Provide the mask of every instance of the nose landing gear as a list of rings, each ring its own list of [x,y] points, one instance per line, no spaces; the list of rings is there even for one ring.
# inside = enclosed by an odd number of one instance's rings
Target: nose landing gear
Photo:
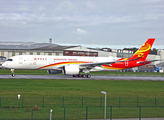
[[[14,69],[11,69],[12,75],[12,77],[15,77]]]

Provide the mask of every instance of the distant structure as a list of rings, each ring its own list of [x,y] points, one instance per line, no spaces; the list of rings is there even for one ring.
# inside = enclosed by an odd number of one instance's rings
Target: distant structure
[[[52,38],[50,38],[49,41],[50,44],[52,44]]]
[[[6,61],[6,57],[0,56],[0,66]]]
[[[26,42],[1,42],[0,45],[0,56],[6,57],[6,59],[7,59],[13,56],[20,55],[42,55],[59,56],[84,56],[101,57],[108,57],[110,56],[117,57],[117,53],[113,52],[103,51],[105,50],[99,50],[91,48],[88,48],[80,46],[65,46],[54,44],[52,42],[52,38],[50,38],[49,41],[49,43],[44,43]]]
[[[160,57],[160,61],[161,59],[160,64],[159,62],[156,66],[160,68],[164,71],[164,50],[158,50],[157,55],[161,56]]]
[[[112,51],[112,52],[116,52],[117,53],[117,57],[124,58],[128,58],[132,56],[134,54],[133,51],[129,50],[115,49],[113,50]]]
[[[83,47],[79,45],[79,46],[72,47],[64,49],[63,55],[66,56],[82,56],[97,57],[109,57],[110,56],[117,57],[117,53],[110,52],[101,50],[100,49],[98,50],[93,48],[89,48]]]

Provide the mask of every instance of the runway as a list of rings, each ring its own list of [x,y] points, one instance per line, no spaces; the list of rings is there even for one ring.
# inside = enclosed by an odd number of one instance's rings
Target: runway
[[[75,78],[71,76],[61,75],[15,75],[15,77],[13,77],[10,75],[0,75],[0,79],[55,79],[53,80],[57,79],[61,79],[76,80],[82,80],[80,79],[85,80],[133,80],[148,81],[164,81],[164,77],[147,77],[143,76],[145,77],[139,76],[91,76],[91,78]]]

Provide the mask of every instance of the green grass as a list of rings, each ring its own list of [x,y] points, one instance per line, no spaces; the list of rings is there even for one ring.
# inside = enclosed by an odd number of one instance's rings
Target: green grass
[[[154,73],[150,72],[120,72],[110,71],[112,72],[106,71],[101,71],[99,72],[92,72],[89,74],[93,75],[97,75],[112,76],[159,76],[164,77],[164,73],[160,73],[156,72],[158,73],[152,72]],[[54,75],[52,74],[48,74],[46,70],[15,70],[15,74],[22,75]],[[11,71],[8,69],[0,69],[0,74],[4,75],[9,74],[11,74]],[[57,74],[60,75],[64,75],[62,74]]]
[[[113,118],[123,118],[138,117],[139,113],[139,107],[136,106],[142,105],[142,117],[164,117],[164,82],[162,81],[125,81],[103,80],[47,80],[25,79],[0,79],[0,107],[0,119],[31,119],[32,111],[32,107],[38,103],[39,111],[33,111],[33,119],[49,119],[49,111],[52,107],[53,111],[53,119],[64,119],[64,106],[65,108],[65,115],[66,119],[85,119],[86,113],[86,106],[88,106],[88,119],[96,119],[100,118],[103,119],[104,103],[104,95],[100,93],[102,90],[107,92],[107,118],[110,118],[110,106],[113,105]],[[24,99],[18,100],[17,98],[18,93],[22,95]],[[27,112],[27,104],[28,104],[29,108]]]
[[[18,94],[19,93],[23,95],[24,96],[100,96],[101,94],[100,92],[103,90],[107,92],[108,96],[117,97],[135,97],[133,96],[140,97],[160,97],[164,96],[164,82],[162,81],[122,81],[102,80],[45,80],[27,79],[29,80],[23,79],[0,79],[0,86],[1,84],[0,91],[0,96],[14,96]]]

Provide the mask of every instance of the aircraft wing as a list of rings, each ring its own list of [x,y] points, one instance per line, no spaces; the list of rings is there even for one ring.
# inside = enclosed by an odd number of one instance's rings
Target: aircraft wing
[[[103,62],[91,63],[87,63],[79,64],[75,64],[73,65],[77,65],[81,68],[90,68],[103,65],[106,64],[110,64],[118,62],[119,61],[112,61],[110,62]],[[63,65],[57,67],[60,69],[64,68],[63,67]]]
[[[113,62],[103,62],[91,63],[79,64],[80,67],[93,67],[100,66],[105,64],[109,64],[116,63],[116,61],[111,61]]]
[[[101,67],[101,65],[109,64],[121,62],[129,61],[131,60],[126,60],[116,61],[118,60],[114,61],[102,62],[86,63],[76,64],[73,65],[78,65],[80,69],[91,69],[95,67],[99,67],[97,66]],[[62,70],[65,65],[60,65],[59,67],[58,65],[58,69]]]
[[[160,61],[158,60],[150,60],[150,61],[138,62],[139,64],[143,64],[151,62]]]

